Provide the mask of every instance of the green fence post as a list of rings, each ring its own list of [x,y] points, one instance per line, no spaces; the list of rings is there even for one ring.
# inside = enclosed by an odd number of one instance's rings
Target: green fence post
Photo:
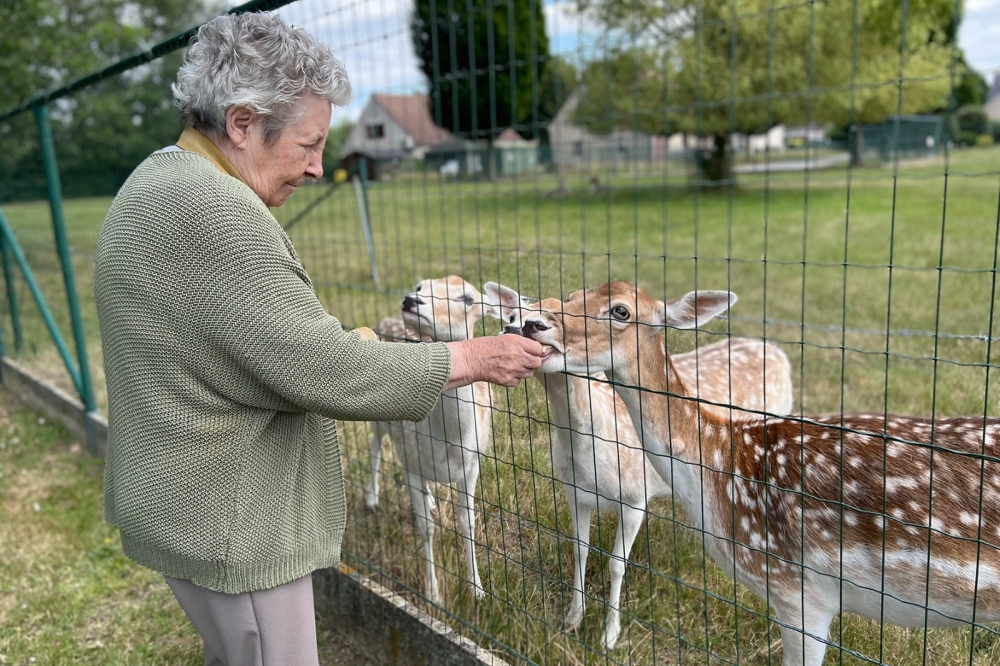
[[[16,351],[19,352],[23,349],[23,337],[17,301],[16,287],[14,283],[14,277],[10,260],[10,251],[2,235],[0,235],[0,258],[2,258],[2,264],[7,293],[13,333],[14,337],[14,346]]]
[[[82,384],[78,370],[62,337],[54,318],[34,277],[29,264],[12,231],[1,209],[0,211],[0,234],[12,254],[35,301],[44,322],[57,348],[78,393],[82,394]]]
[[[359,165],[359,178],[355,183],[359,183],[356,192],[367,249],[370,261],[370,266],[373,282],[378,289],[380,283],[377,268],[373,238],[370,222],[367,191],[369,184],[367,169],[366,158],[362,156]]]
[[[56,245],[62,268],[72,326],[74,341],[76,345],[81,383],[80,396],[87,412],[85,421],[88,443],[92,453],[96,453],[96,438],[90,415],[96,408],[88,362],[83,323],[73,275],[69,244],[66,232],[61,199],[61,185],[58,172],[47,106],[43,104],[34,107],[38,128]]]

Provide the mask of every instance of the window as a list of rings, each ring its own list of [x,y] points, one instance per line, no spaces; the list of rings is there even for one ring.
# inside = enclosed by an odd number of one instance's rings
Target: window
[[[573,143],[573,155],[579,156],[583,156],[583,141],[577,141]]]
[[[367,138],[372,139],[376,139],[385,137],[384,130],[384,124],[373,124],[371,125],[367,125],[366,128]]]

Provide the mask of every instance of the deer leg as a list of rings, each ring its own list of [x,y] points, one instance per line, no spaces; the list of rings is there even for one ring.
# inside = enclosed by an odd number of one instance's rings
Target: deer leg
[[[801,608],[801,603],[797,598],[794,608],[782,608],[775,604],[776,617],[782,624],[780,631],[782,641],[783,657],[782,662],[783,666],[822,666],[827,645],[824,641],[828,638],[830,625],[836,613],[831,609],[821,608],[818,604],[810,603],[808,591],[805,596],[805,608]]]
[[[584,593],[584,582],[586,563],[589,552],[589,541],[592,506],[578,501],[576,489],[568,485],[563,487],[566,492],[571,514],[572,524],[574,532],[574,579],[571,603],[565,619],[565,625],[567,629],[574,630],[579,626],[583,618],[585,606]]]
[[[626,569],[627,561],[636,537],[645,516],[645,511],[641,508],[629,506],[623,503],[619,517],[617,532],[612,554],[609,561],[610,585],[604,642],[605,649],[610,651],[615,645],[620,635],[620,604],[621,590]]]
[[[478,458],[475,463],[466,469],[464,477],[456,484],[459,497],[460,527],[465,546],[468,571],[468,580],[472,584],[475,597],[480,600],[486,595],[481,581],[476,559],[475,544],[475,521],[474,494],[479,473]]]
[[[382,440],[382,433],[380,425],[376,423],[371,423],[372,431],[370,442],[370,469],[371,477],[365,493],[365,503],[367,508],[373,511],[377,509],[379,498],[379,480]]]
[[[427,597],[435,604],[440,604],[441,600],[435,568],[433,545],[433,538],[435,527],[432,512],[433,503],[428,489],[423,478],[416,474],[407,472],[407,483],[409,491],[417,528],[423,540],[425,567],[425,589]]]

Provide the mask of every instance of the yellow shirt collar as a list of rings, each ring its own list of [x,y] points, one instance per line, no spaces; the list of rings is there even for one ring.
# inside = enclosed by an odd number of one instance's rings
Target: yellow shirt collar
[[[217,146],[205,135],[192,127],[188,127],[182,133],[176,144],[181,149],[199,154],[211,161],[219,170],[236,178],[245,184],[245,180]]]

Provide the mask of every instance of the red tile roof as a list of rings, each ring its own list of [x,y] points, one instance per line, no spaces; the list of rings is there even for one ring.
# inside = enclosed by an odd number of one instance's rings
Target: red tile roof
[[[423,94],[399,95],[374,94],[371,99],[380,105],[413,139],[417,146],[433,146],[450,140],[455,137],[448,131],[436,126],[432,120],[429,108],[428,96]]]
[[[521,137],[519,133],[511,127],[507,127],[497,138],[496,141],[502,142],[523,143],[529,143]]]

